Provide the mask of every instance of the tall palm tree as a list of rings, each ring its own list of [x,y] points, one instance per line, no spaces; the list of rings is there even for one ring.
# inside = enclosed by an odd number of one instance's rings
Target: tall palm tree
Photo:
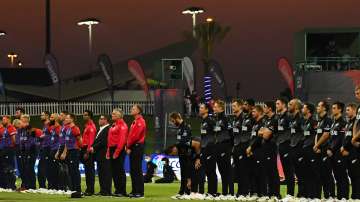
[[[213,58],[213,54],[216,43],[217,44],[223,41],[226,36],[231,29],[229,26],[223,26],[219,23],[211,20],[207,20],[207,22],[199,24],[195,27],[195,35],[194,37],[193,32],[185,32],[185,37],[190,40],[194,40],[201,52],[202,57],[204,64],[204,72],[206,77],[209,77],[209,68],[211,61]]]

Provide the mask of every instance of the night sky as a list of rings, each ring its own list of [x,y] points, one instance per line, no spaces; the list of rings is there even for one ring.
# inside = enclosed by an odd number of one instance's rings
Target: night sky
[[[183,40],[182,31],[191,29],[191,17],[180,14],[182,9],[191,6],[202,6],[208,11],[197,19],[199,23],[209,16],[213,17],[222,24],[231,26],[231,31],[222,43],[216,48],[215,57],[222,65],[230,94],[235,95],[236,81],[241,83],[240,93],[242,97],[252,97],[263,100],[277,96],[286,86],[276,67],[276,59],[284,55],[293,63],[293,33],[301,30],[306,27],[360,27],[360,0],[212,0],[52,0],[52,51],[58,59],[60,64],[62,77],[69,77],[73,74],[79,74],[85,72],[89,69],[89,58],[95,63],[97,54],[106,52],[115,62]],[[9,34],[4,38],[0,38],[0,67],[10,67],[6,54],[12,51],[18,53],[25,67],[43,67],[43,61],[45,42],[44,11],[45,1],[41,0],[16,0],[6,1],[2,0],[0,8],[0,30],[5,30]],[[98,17],[103,23],[94,28],[94,50],[92,58],[88,53],[87,29],[76,25],[76,21],[88,17]]]

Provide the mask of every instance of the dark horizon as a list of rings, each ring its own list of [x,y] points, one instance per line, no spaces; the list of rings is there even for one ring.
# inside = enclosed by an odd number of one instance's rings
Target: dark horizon
[[[150,2],[146,0],[109,0],[105,1],[95,0],[90,1],[82,0],[72,1],[51,1],[52,39],[52,51],[59,60],[62,77],[69,77],[72,73],[79,74],[89,71],[89,60],[94,64],[99,53],[107,53],[112,59],[114,63],[182,40],[183,31],[191,29],[191,17],[182,15],[181,10],[190,6],[200,6],[205,8],[207,12],[198,17],[198,22],[204,21],[209,16],[224,25],[229,25],[231,30],[227,37],[216,49],[214,56],[222,65],[229,94],[235,96],[237,82],[241,82],[240,97],[252,97],[263,100],[278,96],[280,91],[287,87],[276,67],[276,60],[280,57],[287,57],[293,64],[293,39],[294,33],[310,27],[359,27],[360,14],[357,9],[360,2],[355,0],[351,0],[340,2],[335,0],[321,1],[315,1],[307,0],[290,2],[278,0],[265,1],[259,0],[249,1],[225,0],[220,2],[215,0],[201,1],[180,0],[176,1],[155,0]],[[0,67],[10,67],[7,54],[12,51],[18,53],[25,67],[43,67],[43,59],[45,52],[45,0],[35,1],[28,1],[14,0],[3,3],[0,9],[2,16],[0,20],[0,30],[6,31],[8,35],[4,38],[0,38]],[[94,43],[92,58],[88,53],[88,42],[87,29],[76,25],[77,21],[89,17],[97,17],[103,22],[94,28]],[[198,74],[198,81],[202,81],[202,64],[195,60]],[[198,82],[200,91],[202,85]],[[264,87],[264,83],[271,84]]]

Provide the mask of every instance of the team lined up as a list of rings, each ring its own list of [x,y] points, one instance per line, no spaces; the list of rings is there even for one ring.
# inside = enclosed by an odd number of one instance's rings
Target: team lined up
[[[129,196],[136,198],[144,196],[144,186],[142,170],[142,162],[146,131],[146,124],[141,114],[143,109],[138,105],[134,105],[131,110],[134,120],[129,129],[123,118],[123,111],[119,109],[114,109],[111,115],[112,125],[110,125],[108,115],[101,115],[99,119],[99,130],[95,125],[92,112],[87,110],[83,114],[85,125],[82,134],[75,122],[75,115],[64,111],[59,114],[55,113],[43,112],[40,118],[44,125],[43,130],[30,126],[30,116],[25,114],[23,108],[17,108],[14,122],[12,124],[10,116],[3,116],[0,126],[0,187],[16,190],[15,160],[18,170],[22,185],[17,190],[22,191],[36,188],[36,176],[34,168],[36,160],[39,156],[38,175],[39,188],[46,188],[50,190],[69,190],[73,192],[71,196],[75,198],[81,197],[81,177],[78,163],[83,162],[85,168],[86,186],[85,195],[94,195],[95,171],[94,162],[97,161],[100,187],[99,195],[125,197]],[[132,186],[132,192],[128,195],[126,191],[126,177],[124,167],[126,153],[130,158],[130,162]],[[114,183],[115,191],[112,195],[112,179]]]
[[[215,101],[212,109],[214,114],[210,116],[210,107],[205,104],[200,104],[199,111],[201,119],[201,148],[194,157],[194,141],[191,135],[190,125],[186,124],[179,113],[172,113],[169,120],[179,127],[177,138],[177,146],[181,169],[181,185],[178,198],[191,193],[191,180],[195,169],[204,169],[208,180],[208,192],[205,198],[210,199],[218,197],[229,199],[241,199],[249,196],[281,198],[280,193],[280,181],[277,166],[277,158],[279,154],[283,169],[287,190],[287,195],[295,197],[295,179],[297,179],[298,187],[297,197],[301,198],[320,199],[322,191],[325,198],[349,199],[349,178],[351,179],[352,191],[351,199],[360,199],[360,163],[359,159],[360,117],[360,111],[355,104],[346,104],[339,102],[335,102],[330,105],[325,101],[320,101],[316,107],[310,103],[303,103],[295,98],[288,103],[282,98],[268,102],[263,105],[255,105],[253,100],[233,100],[232,105],[233,116],[226,116],[224,112],[224,102],[220,100]],[[217,165],[221,176],[222,189],[221,196],[218,195],[216,167]],[[356,87],[356,96],[360,101],[360,88]],[[234,183],[238,184],[237,194],[234,193]]]

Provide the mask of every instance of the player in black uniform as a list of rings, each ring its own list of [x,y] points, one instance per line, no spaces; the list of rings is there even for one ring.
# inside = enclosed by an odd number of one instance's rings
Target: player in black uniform
[[[264,163],[264,152],[262,148],[258,145],[262,143],[262,129],[265,123],[264,118],[264,114],[262,106],[256,105],[252,112],[252,116],[255,121],[251,133],[251,138],[249,146],[246,150],[247,156],[252,157],[254,162],[254,166],[252,169],[251,177],[253,177],[251,192],[257,196],[260,197],[266,196],[266,177]]]
[[[207,177],[208,185],[208,193],[211,197],[215,197],[217,193],[217,186],[218,184],[216,170],[216,153],[215,144],[216,140],[214,130],[215,123],[213,119],[209,115],[209,105],[202,103],[199,107],[199,114],[201,118],[200,132],[201,134],[201,162],[204,168]]]
[[[310,103],[305,103],[302,110],[303,118],[302,128],[304,136],[303,151],[304,149],[304,160],[305,164],[304,177],[305,193],[304,197],[309,198],[316,199],[314,198],[321,199],[321,193],[320,170],[320,154],[315,152],[314,152],[313,148],[315,143],[316,135],[316,131],[317,123],[313,116],[315,112],[315,106]]]
[[[231,120],[232,132],[234,144],[233,150],[233,154],[234,176],[234,182],[238,183],[238,190],[236,196],[238,197],[241,195],[247,195],[246,191],[242,191],[244,189],[242,185],[243,179],[240,178],[241,172],[244,172],[244,170],[240,170],[243,168],[241,163],[246,153],[245,152],[247,146],[242,148],[241,147],[240,145],[242,136],[241,137],[241,133],[243,118],[243,114],[242,110],[243,102],[240,100],[234,99],[236,100],[233,100],[231,105],[232,107],[232,111],[233,115],[231,116]]]
[[[332,176],[331,162],[326,153],[328,147],[328,143],[330,136],[330,129],[332,121],[328,116],[327,112],[329,111],[329,104],[325,101],[320,101],[317,106],[317,132],[316,141],[313,149],[317,153],[321,153],[320,171],[321,169],[321,182],[324,195],[325,199],[330,197],[335,198],[335,187],[333,175]]]
[[[225,111],[225,105],[224,101],[220,100],[216,100],[213,109],[215,114],[214,118],[215,122],[214,130],[216,139],[216,162],[221,176],[222,182],[222,195],[225,196],[230,195],[234,196],[234,190],[233,181],[231,173],[231,153],[232,147],[231,126],[229,122],[228,118],[225,114],[224,109]]]
[[[360,163],[358,154],[355,147],[351,144],[351,140],[353,137],[353,127],[355,122],[356,116],[356,105],[352,103],[351,103],[347,105],[346,109],[346,113],[347,123],[345,127],[345,138],[342,146],[340,150],[342,156],[347,158],[348,173],[351,181],[352,189],[352,193],[351,198],[354,199],[360,199]]]
[[[287,195],[290,196],[294,196],[295,179],[294,178],[294,167],[289,154],[291,149],[290,144],[291,135],[289,126],[290,118],[289,114],[287,110],[287,102],[286,100],[282,98],[278,98],[276,101],[276,110],[278,123],[277,130],[278,134],[277,135],[276,140],[279,150],[279,154],[282,165],[283,170],[285,177],[285,181],[287,188]]]
[[[237,196],[240,200],[244,199],[250,192],[251,184],[251,179],[252,167],[253,163],[252,158],[249,158],[246,153],[246,150],[249,145],[250,141],[252,128],[254,123],[254,119],[252,117],[252,110],[254,106],[254,101],[250,99],[243,102],[243,106],[240,100],[234,100],[232,103],[233,117],[232,124],[234,141],[233,158],[235,166],[235,176],[238,183],[238,187]]]
[[[288,109],[290,114],[290,120],[289,125],[291,134],[290,145],[291,149],[290,150],[290,157],[292,162],[293,162],[295,173],[297,177],[298,181],[298,192],[297,197],[305,197],[304,176],[305,166],[303,152],[303,146],[304,136],[302,128],[301,129],[302,123],[301,113],[300,111],[302,108],[302,104],[300,100],[296,99],[292,99],[289,103],[288,105]]]
[[[191,166],[192,161],[191,156],[191,130],[190,125],[186,124],[179,113],[175,112],[174,112],[170,114],[170,122],[176,126],[178,127],[177,136],[177,141],[176,146],[179,158],[181,177],[181,182],[180,189],[178,193],[179,195],[190,194],[191,182],[191,170],[192,164]]]
[[[265,102],[264,108],[265,118],[265,125],[261,132],[263,140],[264,155],[265,159],[264,163],[266,171],[266,175],[268,188],[268,196],[280,198],[280,182],[279,175],[277,167],[277,158],[278,148],[276,142],[276,138],[278,134],[278,122],[277,117],[275,114],[276,109],[275,108],[275,104],[273,101]]]
[[[337,196],[338,199],[349,199],[349,181],[347,173],[347,166],[345,157],[342,156],[340,150],[342,145],[345,138],[345,129],[346,123],[342,116],[343,111],[345,105],[340,102],[335,102],[332,106],[332,111],[333,123],[330,130],[330,134],[331,136],[329,142],[329,146],[327,150],[328,157],[331,158],[332,168],[336,182]]]

